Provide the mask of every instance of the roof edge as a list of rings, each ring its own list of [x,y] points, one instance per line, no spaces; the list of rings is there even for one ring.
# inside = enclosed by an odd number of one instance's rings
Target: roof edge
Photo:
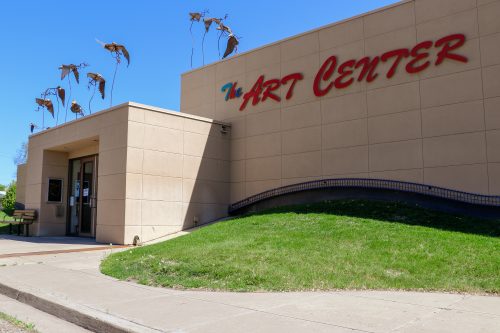
[[[106,113],[126,107],[131,107],[138,108],[155,112],[164,113],[175,116],[210,123],[227,126],[231,127],[231,124],[224,122],[204,117],[202,117],[178,111],[166,109],[130,101],[128,101],[117,105],[91,114],[74,120],[69,121],[39,132],[32,134],[27,138],[32,138],[64,127],[73,124],[95,117],[99,116]]]
[[[162,108],[143,104],[134,102],[128,102],[129,106],[142,109],[161,113],[165,113],[171,115],[184,118],[196,120],[205,122],[210,123],[218,124],[226,126],[231,126],[231,124],[220,121],[213,119],[199,116],[187,113]]]
[[[282,43],[291,40],[328,28],[348,22],[366,16],[389,9],[395,7],[403,5],[407,3],[415,1],[416,0],[401,0],[401,1],[385,6],[376,9],[360,14],[335,22],[295,35],[249,50],[235,55],[203,66],[192,69],[185,72],[181,73],[181,77],[185,75],[211,67],[229,60],[237,58],[262,49]]]

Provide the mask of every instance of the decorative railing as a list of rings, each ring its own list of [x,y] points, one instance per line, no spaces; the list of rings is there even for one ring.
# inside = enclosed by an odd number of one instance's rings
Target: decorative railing
[[[354,178],[346,178],[344,179],[328,179],[311,181],[302,183],[285,186],[270,190],[248,197],[229,206],[230,213],[242,208],[260,201],[286,194],[294,193],[309,190],[319,189],[352,188],[392,190],[420,194],[462,202],[471,204],[500,207],[500,196],[492,196],[476,194],[459,191],[428,185],[406,182],[389,180]]]

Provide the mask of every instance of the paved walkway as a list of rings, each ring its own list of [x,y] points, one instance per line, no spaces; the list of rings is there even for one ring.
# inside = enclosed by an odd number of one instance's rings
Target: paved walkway
[[[109,248],[116,247],[109,244],[104,244],[96,243],[94,239],[77,237],[21,237],[13,235],[0,235],[0,258],[11,257],[15,257],[25,255],[47,254],[80,250],[101,250],[104,248]]]
[[[24,302],[31,302],[47,311],[56,311],[61,317],[71,313],[75,319],[85,321],[74,313],[79,313],[107,324],[117,332],[300,332],[454,332],[500,332],[500,297],[430,293],[370,291],[313,292],[295,293],[225,293],[194,291],[182,291],[149,287],[115,280],[99,273],[99,261],[113,250],[1,258],[0,260],[0,292],[9,294]],[[4,240],[0,239],[0,248],[4,248]],[[11,288],[17,289],[14,293]]]
[[[42,333],[50,333],[59,332],[63,333],[67,332],[76,333],[89,333],[91,332],[54,316],[41,311],[37,309],[6,296],[0,295],[0,312],[6,313],[25,323],[33,324],[37,332]],[[0,332],[3,332],[1,328],[0,326]]]

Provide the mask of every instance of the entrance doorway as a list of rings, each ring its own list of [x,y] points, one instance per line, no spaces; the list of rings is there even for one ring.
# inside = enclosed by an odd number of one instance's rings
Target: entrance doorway
[[[70,187],[69,185],[68,203],[67,232],[69,235],[73,235],[85,237],[95,237],[97,209],[97,155],[75,159],[70,160],[69,171]]]

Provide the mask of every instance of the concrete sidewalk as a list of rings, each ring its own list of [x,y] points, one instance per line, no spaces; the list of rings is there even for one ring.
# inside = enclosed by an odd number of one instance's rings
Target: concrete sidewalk
[[[6,313],[25,323],[33,324],[37,332],[42,333],[66,332],[79,333],[90,333],[90,331],[75,325],[51,315],[36,309],[28,305],[24,304],[6,296],[0,295],[0,312]]]
[[[434,293],[358,291],[286,293],[225,293],[194,291],[182,291],[142,286],[133,283],[118,281],[99,273],[99,262],[111,251],[95,251],[0,259],[0,292],[57,316],[84,326],[89,324],[98,326],[85,326],[101,332],[329,332],[483,332],[500,332],[500,297]]]
[[[96,243],[94,239],[78,237],[25,237],[13,235],[8,235],[2,234],[0,237],[0,257],[15,254],[20,254],[31,253],[39,251],[63,251],[81,249],[92,249],[101,248],[104,246],[108,248],[109,244]]]

